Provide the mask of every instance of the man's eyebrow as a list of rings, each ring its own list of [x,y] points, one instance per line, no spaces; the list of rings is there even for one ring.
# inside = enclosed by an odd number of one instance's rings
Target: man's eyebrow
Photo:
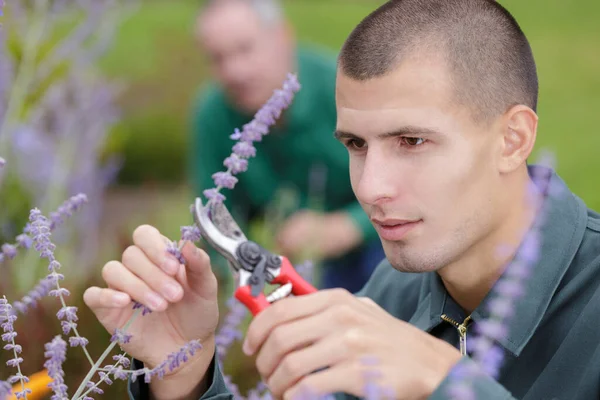
[[[400,128],[393,131],[382,133],[377,135],[377,138],[383,139],[386,138],[393,137],[410,135],[419,136],[423,136],[440,134],[440,131],[434,129],[422,127],[410,126],[405,126]],[[337,140],[348,139],[362,139],[359,135],[350,132],[339,130],[334,131],[334,136]]]

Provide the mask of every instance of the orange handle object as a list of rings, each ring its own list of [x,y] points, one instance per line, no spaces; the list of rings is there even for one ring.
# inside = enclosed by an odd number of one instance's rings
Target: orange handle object
[[[297,296],[303,295],[316,292],[318,290],[307,282],[300,276],[286,257],[282,257],[282,262],[278,276],[270,283],[282,285],[289,283],[292,283],[292,293]],[[251,313],[255,316],[270,305],[264,293],[260,293],[258,297],[253,297],[251,293],[251,287],[247,285],[238,288],[235,292],[235,297],[247,307]]]
[[[27,395],[28,400],[42,400],[53,390],[47,385],[53,381],[51,377],[47,374],[49,373],[45,369],[29,376],[29,382],[24,385],[25,389],[29,389],[33,392]],[[12,387],[13,393],[12,397],[9,397],[9,400],[18,400],[14,392],[19,392],[23,390],[21,384],[17,383]]]

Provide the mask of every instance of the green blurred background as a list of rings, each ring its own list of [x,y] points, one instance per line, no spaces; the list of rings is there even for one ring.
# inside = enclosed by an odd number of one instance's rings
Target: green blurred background
[[[142,1],[140,9],[121,26],[111,48],[101,62],[101,68],[108,77],[127,84],[118,101],[124,117],[110,134],[106,152],[123,154],[125,162],[116,182],[106,193],[101,235],[103,250],[97,264],[97,274],[84,283],[78,282],[76,288],[98,282],[100,269],[106,261],[118,257],[123,249],[130,244],[131,233],[136,226],[143,223],[152,223],[173,239],[179,236],[179,226],[191,224],[188,207],[193,198],[186,183],[185,169],[190,105],[199,87],[208,77],[203,59],[194,42],[193,27],[199,2],[184,0]],[[536,150],[546,148],[556,153],[559,173],[574,192],[584,199],[590,207],[600,211],[600,190],[596,183],[596,173],[600,172],[600,159],[596,154],[600,146],[600,135],[596,132],[600,119],[600,2],[589,0],[570,2],[554,0],[501,0],[502,4],[512,12],[529,38],[537,61],[540,80],[539,127]],[[336,52],[353,27],[383,1],[353,0],[287,0],[284,7],[301,40],[320,44]],[[226,367],[243,390],[256,382],[257,377],[252,368],[252,363],[234,347]],[[106,342],[108,337],[81,303],[81,291],[73,290],[72,300],[79,303],[84,336]],[[22,337],[30,343],[49,341],[51,333],[25,332]],[[117,382],[118,387],[103,396],[110,398],[125,398],[124,385]],[[46,314],[40,311],[46,321],[54,319],[51,307]],[[30,374],[36,367],[32,361],[27,367]],[[73,374],[80,373],[75,366],[70,368]],[[0,377],[4,376],[4,369],[0,366]],[[96,355],[102,350],[93,348]]]
[[[123,25],[112,48],[102,62],[102,68],[111,77],[125,80],[129,85],[120,101],[125,117],[111,136],[109,150],[125,153],[125,164],[119,176],[120,188],[114,191],[116,196],[122,189],[131,194],[149,188],[162,198],[139,204],[143,208],[161,209],[169,216],[164,227],[175,235],[179,218],[188,218],[184,206],[182,216],[163,206],[173,198],[175,209],[179,200],[188,197],[185,185],[185,157],[190,101],[207,75],[203,60],[194,42],[192,30],[197,8],[197,1],[146,1],[137,13]],[[596,155],[600,140],[595,128],[600,124],[600,26],[600,3],[589,0],[570,3],[553,0],[534,0],[528,1],[506,0],[502,2],[515,16],[530,39],[537,60],[540,80],[539,131],[536,149],[547,147],[557,155],[559,172],[574,191],[593,208],[600,209],[600,190],[592,183],[596,172],[600,171],[600,160]],[[382,1],[302,0],[284,1],[288,16],[295,26],[299,40],[321,44],[336,52],[352,28]]]

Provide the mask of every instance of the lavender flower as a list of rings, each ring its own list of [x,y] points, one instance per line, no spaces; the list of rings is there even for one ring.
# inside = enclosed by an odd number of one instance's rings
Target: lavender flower
[[[48,374],[53,380],[49,385],[52,389],[54,393],[51,400],[60,400],[68,398],[67,390],[68,388],[64,380],[64,373],[62,366],[66,359],[66,352],[67,346],[65,341],[58,335],[50,342],[45,345],[46,352],[44,354],[47,359],[43,366],[48,370]]]
[[[183,226],[180,228],[181,232],[181,239],[185,241],[197,242],[200,241],[201,237],[201,233],[199,228],[195,225],[191,226]]]
[[[0,299],[0,326],[2,330],[1,340],[7,343],[4,347],[5,350],[13,352],[13,358],[5,363],[10,367],[17,368],[17,374],[9,377],[8,382],[0,382],[0,395],[4,392],[4,396],[10,394],[12,390],[11,384],[20,382],[22,390],[14,394],[18,398],[26,398],[27,394],[31,393],[31,390],[24,387],[25,383],[29,382],[28,378],[21,373],[20,365],[24,359],[18,355],[22,352],[21,346],[15,343],[15,338],[18,334],[14,330],[14,323],[18,317],[12,312],[10,303],[4,297]],[[1,395],[0,399],[4,399]]]
[[[469,367],[467,371],[457,368],[453,373],[453,383],[449,386],[448,393],[452,399],[468,399],[475,398],[469,383],[477,374],[485,373],[497,379],[504,357],[504,352],[497,342],[505,338],[508,333],[510,319],[513,315],[517,300],[524,294],[526,281],[532,270],[538,262],[541,249],[541,230],[545,220],[545,199],[549,195],[558,193],[551,183],[551,173],[539,175],[538,170],[534,170],[528,192],[531,207],[536,213],[534,221],[524,238],[514,258],[507,267],[504,274],[492,289],[492,297],[486,306],[491,315],[485,320],[480,322],[475,326],[477,335],[469,344],[469,349],[472,353],[472,357],[479,369]],[[540,164],[547,166],[550,172],[553,164],[549,155],[545,155]]]
[[[197,340],[193,340],[182,346],[179,351],[169,354],[165,360],[153,369],[144,368],[137,370],[132,373],[132,379],[135,380],[137,376],[144,375],[145,381],[147,383],[151,382],[152,377],[158,377],[158,379],[162,379],[164,375],[175,370],[180,367],[181,364],[187,362],[198,350],[202,349],[201,343]]]
[[[216,349],[218,360],[222,362],[230,346],[237,340],[241,340],[243,337],[240,326],[248,314],[247,308],[233,296],[227,301],[228,312],[224,319],[223,324],[218,331],[215,338]]]
[[[0,381],[0,400],[3,400],[7,398],[12,394],[12,387],[8,382],[4,381]]]
[[[23,314],[27,312],[28,308],[36,306],[38,301],[49,294],[56,296],[60,294],[67,296],[69,295],[68,290],[59,288],[57,293],[51,290],[56,286],[55,279],[63,279],[62,275],[54,275],[42,279],[19,301],[15,301],[13,305],[15,310]],[[87,203],[87,195],[80,193],[65,201],[55,212],[51,213],[53,219],[49,227],[51,232],[65,222],[66,218],[72,216],[73,212],[79,210],[84,203]],[[0,261],[13,257],[12,252],[20,248],[29,249],[33,243],[32,237],[30,236],[32,227],[30,222],[25,228],[23,233],[17,236],[15,245],[7,244],[2,245],[2,254],[0,254]],[[57,261],[50,262],[50,270],[59,268],[60,266]]]
[[[74,212],[80,210],[85,203],[88,203],[88,199],[86,195],[82,193],[79,193],[66,201],[54,212],[50,212],[50,230],[54,230],[57,226],[62,224],[67,218],[72,216]]]
[[[255,115],[253,120],[243,126],[242,130],[236,129],[230,137],[234,140],[238,141],[232,148],[233,154],[225,159],[223,165],[227,167],[227,171],[214,173],[212,177],[217,188],[206,189],[203,193],[208,200],[216,203],[225,201],[225,196],[219,193],[220,189],[224,188],[233,189],[238,180],[234,175],[247,170],[248,164],[247,159],[256,155],[256,149],[253,145],[253,142],[261,141],[263,136],[269,133],[269,127],[273,125],[282,113],[291,103],[295,93],[300,90],[300,85],[295,74],[288,74],[282,89],[275,90],[273,95]]]
[[[80,346],[83,350],[91,364],[94,365],[93,361],[86,348],[89,341],[78,333],[76,321],[78,320],[76,307],[66,305],[65,298],[69,294],[68,290],[64,289],[60,287],[59,281],[64,279],[64,276],[58,272],[61,266],[54,256],[55,245],[50,241],[52,223],[35,208],[30,212],[30,224],[29,231],[33,237],[34,247],[40,254],[42,258],[46,258],[50,261],[48,268],[50,272],[47,278],[55,289],[51,293],[60,299],[62,306],[56,314],[61,323],[64,332],[68,326],[68,332],[72,331],[76,335],[69,338],[69,343],[71,347]],[[58,214],[69,213],[72,209],[76,209],[79,203],[74,202],[72,207],[66,207],[60,210]],[[80,196],[78,199],[84,198]]]
[[[111,342],[115,342],[115,341],[121,344],[125,344],[130,342],[132,335],[126,334],[126,332],[120,329],[116,329],[115,332],[111,338]]]
[[[151,309],[140,303],[136,301],[135,300],[133,307],[134,311],[136,309],[142,309],[142,316],[144,316],[151,313],[152,312]]]
[[[169,241],[168,245],[167,246],[167,252],[172,255],[178,260],[180,264],[185,264],[185,260],[181,252],[181,249],[178,247],[177,242],[173,241]]]

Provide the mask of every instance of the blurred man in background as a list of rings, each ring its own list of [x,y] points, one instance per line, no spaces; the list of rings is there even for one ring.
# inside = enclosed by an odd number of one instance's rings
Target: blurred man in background
[[[289,72],[297,73],[302,88],[289,108],[261,142],[255,144],[257,152],[247,171],[238,175],[239,181],[233,190],[224,190],[227,205],[246,232],[252,222],[262,218],[282,188],[292,188],[297,197],[297,205],[273,234],[278,248],[273,249],[298,262],[308,254],[311,259],[323,260],[320,288],[342,287],[352,292],[358,291],[384,256],[380,241],[367,216],[355,198],[349,181],[347,151],[332,137],[336,122],[335,93],[336,58],[324,51],[296,44],[291,27],[284,17],[280,7],[275,0],[217,0],[206,3],[198,16],[195,34],[215,79],[203,88],[193,110],[193,119],[190,172],[195,196],[201,195],[203,190],[215,187],[211,175],[224,169],[223,160],[230,155],[234,142],[230,137],[234,130],[251,121],[258,110],[282,84]],[[320,197],[321,209],[312,208],[310,199]],[[228,279],[228,274],[222,266],[217,273],[221,279]],[[213,257],[215,264],[223,264],[224,260]]]

